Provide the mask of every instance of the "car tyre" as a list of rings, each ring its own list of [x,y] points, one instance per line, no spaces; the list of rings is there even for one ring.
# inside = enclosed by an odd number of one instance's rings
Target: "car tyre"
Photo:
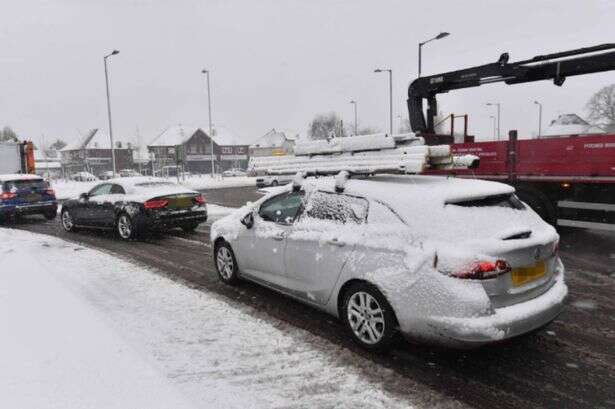
[[[238,269],[237,262],[230,244],[225,241],[221,241],[215,247],[214,256],[214,263],[220,279],[226,284],[234,286],[239,282]]]
[[[54,220],[56,218],[57,214],[57,212],[53,211],[54,212],[50,212],[44,213],[44,217],[48,220]]]
[[[116,221],[116,231],[119,237],[124,240],[128,241],[133,240],[138,236],[137,228],[134,223],[131,217],[126,213],[121,213],[118,217]]]
[[[279,182],[277,180],[273,180],[272,185],[273,186],[275,187],[279,185]]]
[[[74,232],[78,230],[75,226],[75,221],[72,215],[68,209],[63,209],[61,213],[61,224],[63,228],[66,232]]]
[[[358,282],[353,284],[344,292],[340,315],[349,333],[354,341],[363,348],[375,352],[387,352],[398,331],[398,323],[392,308],[382,293],[373,285],[366,282]]]

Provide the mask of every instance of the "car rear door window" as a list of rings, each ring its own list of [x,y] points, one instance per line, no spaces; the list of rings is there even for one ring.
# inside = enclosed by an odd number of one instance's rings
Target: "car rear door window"
[[[259,211],[259,215],[263,220],[283,224],[292,224],[303,205],[303,192],[290,192],[275,197],[268,200],[261,205]]]
[[[125,191],[123,187],[119,185],[115,184],[111,185],[110,194],[125,194]]]
[[[89,196],[93,197],[95,196],[106,195],[111,193],[111,190],[113,185],[111,184],[103,184],[98,186],[97,186],[90,191]]]
[[[306,209],[306,217],[323,220],[329,220],[340,223],[354,223],[359,224],[365,222],[368,214],[368,201],[360,197],[344,194],[320,191],[316,191],[310,195]]]

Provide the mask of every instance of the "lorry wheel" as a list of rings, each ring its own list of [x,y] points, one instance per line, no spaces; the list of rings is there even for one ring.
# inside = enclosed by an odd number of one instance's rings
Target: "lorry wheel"
[[[548,223],[555,226],[557,219],[556,209],[546,195],[538,190],[534,189],[522,188],[517,190],[517,196],[530,207],[544,220]]]

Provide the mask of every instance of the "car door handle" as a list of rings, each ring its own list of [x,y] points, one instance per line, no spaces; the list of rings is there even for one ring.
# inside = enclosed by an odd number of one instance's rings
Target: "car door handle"
[[[285,234],[283,233],[279,233],[275,235],[274,234],[273,239],[277,241],[281,241],[284,240],[285,236]]]
[[[332,238],[334,239],[327,240],[327,243],[335,246],[341,247],[345,246],[345,243],[341,241],[340,241],[336,238]]]

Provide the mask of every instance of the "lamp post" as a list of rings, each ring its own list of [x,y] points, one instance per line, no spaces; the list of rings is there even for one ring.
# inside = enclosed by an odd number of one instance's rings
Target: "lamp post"
[[[501,103],[497,102],[498,103],[486,103],[487,106],[497,106],[497,140],[500,140],[500,129],[501,109]]]
[[[418,48],[418,77],[422,76],[421,75],[422,63],[422,46],[432,41],[441,39],[446,37],[450,35],[450,33],[446,32],[442,32],[430,39],[419,43]]]
[[[112,167],[113,177],[115,177],[116,173],[115,148],[112,127],[112,118],[110,100],[109,82],[107,60],[112,55],[120,54],[118,50],[113,50],[112,52],[104,56],[104,64],[106,87],[107,106],[108,112],[109,133],[110,139],[111,149],[112,163]]]
[[[539,113],[538,128],[538,138],[542,137],[541,136],[541,132],[542,116],[542,111],[543,107],[541,103],[537,101],[534,101],[534,104],[538,105],[539,109]]]
[[[354,135],[356,136],[358,133],[358,123],[357,108],[357,104],[358,104],[356,100],[351,100],[350,102],[354,107]]]
[[[392,100],[392,70],[390,69],[379,69],[381,68],[373,70],[375,73],[388,72],[389,76],[389,134],[392,135],[393,127],[393,120],[392,105],[393,107]]]
[[[493,137],[495,140],[496,136],[496,120],[495,116],[491,115],[490,114],[490,118],[492,121]]]
[[[211,153],[211,158],[212,178],[215,172],[214,157],[214,153],[212,125],[211,106],[210,82],[210,72],[206,69],[202,69],[202,73],[206,75],[207,88],[208,106],[208,117],[209,125],[208,123],[210,143]]]

